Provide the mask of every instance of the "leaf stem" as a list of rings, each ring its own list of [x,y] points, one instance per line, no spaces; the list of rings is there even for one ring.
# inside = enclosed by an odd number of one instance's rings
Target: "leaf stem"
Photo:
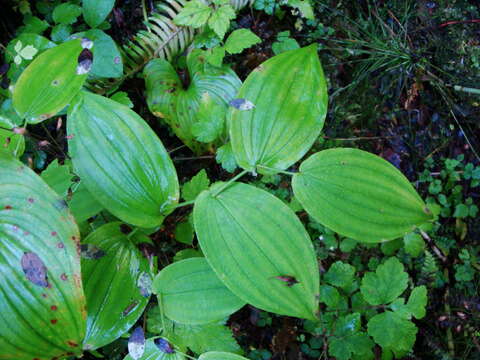
[[[293,176],[297,173],[288,171],[275,168],[273,168],[261,165],[257,165],[257,168],[264,169],[266,170],[291,176]]]
[[[238,174],[225,183],[216,190],[212,195],[214,197],[218,196],[221,192],[225,190],[232,182],[234,182],[249,172],[247,170],[243,170]]]
[[[189,206],[189,205],[193,205],[195,202],[195,200],[189,200],[191,201],[187,201],[177,204],[175,207],[175,209],[182,207]]]

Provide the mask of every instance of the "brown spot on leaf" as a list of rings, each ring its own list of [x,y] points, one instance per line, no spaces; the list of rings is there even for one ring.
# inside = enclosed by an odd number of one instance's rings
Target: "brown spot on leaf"
[[[68,346],[73,347],[78,347],[78,344],[76,342],[69,340],[68,339],[67,344]]]
[[[47,294],[43,293],[41,294],[42,298],[46,298],[49,296]]]
[[[59,310],[57,309],[59,308],[55,305],[53,305],[49,308],[53,311]]]
[[[12,208],[12,206],[10,205],[5,205],[4,209],[7,210],[11,210]]]
[[[57,232],[56,231],[52,231],[51,234],[51,236],[55,237],[56,235],[57,237]]]
[[[55,324],[59,321],[56,319],[52,319],[50,320],[51,324]]]
[[[121,224],[120,227],[120,231],[124,234],[128,235],[133,229],[129,226],[126,224]]]
[[[29,198],[26,200],[30,203],[34,203],[35,200],[33,198]]]
[[[64,273],[62,273],[60,277],[61,280],[66,281],[68,280],[68,278],[66,274]]]
[[[62,249],[64,248],[64,246],[63,242],[58,242],[57,244],[57,248]]]
[[[25,252],[21,260],[21,265],[27,279],[34,284],[43,287],[48,287],[49,285],[47,277],[47,269],[42,260],[38,256],[38,255],[32,252]]]

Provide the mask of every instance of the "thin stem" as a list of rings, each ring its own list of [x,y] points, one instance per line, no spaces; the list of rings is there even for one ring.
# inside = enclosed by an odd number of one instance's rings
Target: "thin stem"
[[[233,182],[237,180],[249,172],[246,170],[244,170],[232,178],[217,189],[218,190],[211,194],[214,197],[218,196],[219,194]]]
[[[184,157],[174,158],[173,161],[181,161],[194,160],[207,159],[211,159],[215,157],[212,155],[204,155],[206,156],[189,157]]]
[[[191,200],[189,201],[183,202],[176,205],[175,208],[176,209],[178,208],[187,206],[192,205],[195,203],[195,200]]]
[[[257,168],[264,169],[270,171],[287,175],[292,176],[293,176],[297,173],[293,172],[287,171],[275,168],[273,168],[261,165],[257,165]]]
[[[480,89],[475,88],[465,87],[457,85],[454,85],[453,88],[456,91],[464,92],[477,95],[480,95]]]
[[[185,147],[186,147],[186,145],[182,145],[180,146],[179,146],[175,148],[171,149],[173,150],[168,150],[169,155],[170,154]]]
[[[145,24],[147,28],[148,32],[152,32],[151,31],[148,21],[148,17],[147,13],[146,4],[145,0],[142,0],[142,11],[144,19]]]

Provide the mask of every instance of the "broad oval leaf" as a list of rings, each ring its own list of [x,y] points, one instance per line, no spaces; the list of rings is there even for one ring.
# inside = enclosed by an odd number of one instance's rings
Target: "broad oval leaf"
[[[242,356],[236,354],[224,352],[220,352],[212,351],[213,352],[209,352],[199,355],[201,356],[197,359],[200,360],[248,360],[248,359]]]
[[[187,88],[183,87],[182,82],[174,67],[167,60],[157,59],[148,62],[144,72],[146,81],[147,101],[150,111],[156,116],[163,118],[182,141],[195,152],[200,153],[208,148],[205,144],[197,142],[192,132],[192,125],[197,122],[196,114],[205,93],[208,93],[215,103],[223,106],[226,114],[228,104],[234,97],[241,85],[241,81],[235,73],[226,65],[219,68],[207,64],[204,56],[201,51],[196,50],[189,55],[187,61],[187,70],[190,77],[190,83]]]
[[[113,8],[115,0],[82,0],[83,10],[83,16],[86,22],[90,27],[94,28],[101,24],[106,18],[109,14]]]
[[[311,319],[315,319],[318,304],[319,284],[319,272],[315,252],[307,232],[292,210],[280,200],[267,192],[250,185],[239,183],[234,183],[216,195],[223,183],[217,183],[208,190],[201,193],[195,202],[194,211],[194,220],[196,232],[203,252],[209,263],[218,276],[233,293],[246,302],[261,309],[279,314]]]
[[[64,201],[45,184],[34,172],[11,156],[0,153],[0,322],[0,358],[26,360],[59,358],[68,353],[81,355],[81,345],[85,332],[85,300],[82,287],[80,269],[80,260],[77,252],[79,237],[78,229]]]
[[[24,153],[25,147],[25,139],[22,134],[18,134],[14,132],[14,124],[0,114],[0,153],[10,154],[18,158]]]
[[[151,228],[161,224],[165,215],[171,212],[179,197],[179,187],[175,168],[163,145],[156,135],[143,119],[127,107],[113,100],[90,93],[81,93],[74,105],[69,108],[67,128],[70,139],[69,147],[75,169],[89,191],[104,208],[123,221],[140,227]]]
[[[339,148],[321,151],[311,156],[301,164],[300,170],[293,178],[292,185],[295,196],[309,214],[313,216],[320,223],[341,234],[362,242],[380,242],[397,238],[411,232],[415,227],[433,219],[432,214],[405,176],[392,165],[382,158],[361,150],[348,148]]]
[[[80,90],[86,79],[89,68],[87,62],[84,58],[92,45],[91,41],[84,39],[75,39],[45,51],[37,57],[23,72],[15,85],[13,95],[13,105],[19,115],[29,123],[38,123],[53,116],[65,107]]]
[[[229,290],[220,280],[204,258],[197,257],[176,262],[166,267],[156,276],[153,286],[154,290],[157,295],[167,317],[180,323],[187,324],[204,324],[225,318],[238,310],[246,304]]]
[[[166,339],[158,337],[159,338],[151,338],[146,341],[145,346],[145,350],[143,356],[137,359],[136,360],[186,360],[185,356],[179,352],[175,350],[175,347]],[[123,359],[126,360],[135,360],[130,354]]]
[[[235,106],[230,107],[228,117],[233,150],[238,164],[245,170],[262,172],[262,166],[278,169],[286,169],[300,159],[310,148],[320,133],[323,126],[327,110],[327,89],[324,74],[318,57],[316,44],[307,47],[282,53],[268,60],[255,69],[248,77],[240,89],[237,97],[252,103],[254,107],[249,110],[244,110]]]
[[[149,277],[149,265],[148,261],[137,248],[133,241],[121,229],[122,223],[114,222],[102,226],[92,233],[82,241],[82,275],[87,303],[87,330],[83,345],[84,349],[89,350],[96,349],[112,342],[122,335],[131,328],[142,314],[148,302],[150,294],[140,287],[142,275]]]

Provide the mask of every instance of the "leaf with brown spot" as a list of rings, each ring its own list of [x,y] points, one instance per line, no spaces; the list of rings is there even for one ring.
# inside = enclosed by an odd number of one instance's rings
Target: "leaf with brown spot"
[[[38,256],[38,255],[32,252],[25,252],[21,259],[22,268],[25,274],[26,278],[34,284],[43,287],[48,287],[47,269],[42,260]]]

